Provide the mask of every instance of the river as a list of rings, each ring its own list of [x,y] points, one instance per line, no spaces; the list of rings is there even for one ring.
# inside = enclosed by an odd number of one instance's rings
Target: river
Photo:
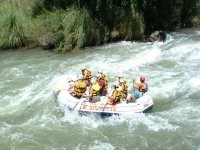
[[[97,47],[86,48],[80,52],[76,51],[68,54],[57,54],[48,51],[44,51],[39,48],[33,49],[24,49],[4,51],[0,51],[0,149],[5,150],[19,150],[24,149],[29,150],[52,150],[57,149],[62,150],[66,149],[81,150],[95,149],[112,150],[126,150],[134,149],[138,150],[151,149],[174,150],[200,150],[200,144],[200,60],[200,28],[194,29],[187,29],[180,32],[172,32],[167,35],[167,41],[163,43],[161,42],[149,43],[127,42],[124,41]],[[66,76],[82,73],[79,69],[83,67],[90,67],[94,74],[99,70],[105,71],[109,78],[109,85],[112,85],[116,75],[122,75],[127,79],[130,93],[132,86],[131,81],[132,77],[137,78],[141,75],[146,75],[149,86],[149,91],[153,99],[155,104],[152,110],[144,114],[143,113],[120,116],[115,116],[107,118],[102,118],[94,116],[80,116],[76,113],[60,110],[52,93],[52,86],[56,81],[66,82]]]

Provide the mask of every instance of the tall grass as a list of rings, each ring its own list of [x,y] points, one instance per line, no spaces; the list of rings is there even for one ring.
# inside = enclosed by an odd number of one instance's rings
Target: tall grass
[[[43,8],[45,8],[44,5],[44,0],[33,0],[31,6],[31,16],[34,17],[35,17],[41,14],[45,9]]]
[[[57,51],[62,52],[64,52],[72,50],[73,48],[77,48],[79,49],[89,45],[94,45],[95,43],[95,25],[92,19],[86,9],[77,9],[76,7],[72,7],[67,10],[65,17],[63,21],[64,33],[64,40],[62,41],[57,49]]]
[[[47,11],[41,15],[37,16],[36,18],[32,18],[29,23],[28,26],[29,32],[29,36],[34,44],[40,46],[52,45],[53,47],[57,47],[59,44],[64,38],[63,28],[62,21],[64,18],[65,12],[61,10],[56,10],[58,11],[50,12]]]
[[[21,11],[18,6],[14,1],[9,1],[9,3],[7,3],[3,6],[5,7],[1,7],[0,12],[0,48],[2,49],[17,48],[26,45],[26,34],[25,27],[24,23],[26,22],[22,12]]]
[[[146,0],[141,1],[129,0],[118,1],[108,0],[105,1],[97,0],[88,1],[84,0],[76,0],[72,1],[68,0],[6,0],[0,3],[0,49],[18,48],[25,45],[54,47],[57,52],[65,53],[74,49],[80,49],[92,45],[97,45],[111,41],[124,40],[132,40],[139,39],[144,35],[145,30],[151,32],[156,29],[169,29],[173,27],[179,27],[180,23],[190,24],[191,19],[194,26],[199,25],[200,7],[200,0],[189,1],[185,0],[184,1],[176,0],[166,4],[160,1],[154,0],[150,1]],[[163,11],[163,8],[168,8],[173,13],[168,13],[168,11]],[[197,14],[195,17],[192,12],[197,9]],[[184,20],[180,21],[180,13],[183,17]],[[185,20],[185,14],[191,18]],[[195,5],[195,10],[190,8]]]

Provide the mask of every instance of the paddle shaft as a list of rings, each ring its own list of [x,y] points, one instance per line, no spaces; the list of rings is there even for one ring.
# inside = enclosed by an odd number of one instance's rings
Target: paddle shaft
[[[84,97],[88,89],[87,88],[82,96],[81,95],[80,101],[78,101],[74,107],[73,110],[75,109],[79,102],[81,102],[81,107],[84,100],[83,97]]]
[[[84,100],[83,98],[86,92],[85,92],[80,99],[75,105],[73,109],[74,110],[79,103],[80,102],[81,102],[81,106]]]
[[[107,102],[104,106],[102,112],[104,112],[104,110],[107,104],[110,104]],[[109,93],[108,91],[108,97],[110,94],[113,90],[111,88]],[[106,96],[104,99],[105,101]]]

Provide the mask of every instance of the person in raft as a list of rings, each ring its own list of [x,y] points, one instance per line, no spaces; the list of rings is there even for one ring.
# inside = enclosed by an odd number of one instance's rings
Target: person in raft
[[[117,103],[118,102],[120,102],[122,95],[122,87],[118,85],[120,84],[117,82],[115,82],[113,86],[113,91],[111,96],[108,96],[108,99],[109,103],[113,105]]]
[[[102,72],[104,71],[98,71],[98,76],[97,74],[98,80],[98,82],[100,86],[100,96],[106,96],[106,95],[108,92],[108,80],[105,74],[105,73]]]
[[[89,95],[86,95],[86,98],[88,98],[89,102],[94,103],[100,101],[100,86],[98,82],[98,80],[96,76],[93,76],[91,79],[91,85],[89,87]]]
[[[122,88],[122,99],[125,100],[127,99],[128,91],[128,87],[127,82],[124,78],[120,78],[119,83],[119,84]]]
[[[70,94],[70,95],[75,96],[74,87],[75,87],[75,83],[76,83],[78,79],[76,75],[72,76],[71,77],[68,81],[68,86],[69,84],[68,90]]]
[[[90,86],[91,82],[90,79],[91,81],[92,75],[92,71],[88,68],[83,68],[81,69],[83,77],[83,78],[86,83],[87,86]]]
[[[133,85],[134,83],[133,88],[133,95],[132,95],[127,99],[127,103],[132,102],[136,102],[136,100],[142,96],[144,96],[142,95],[148,91],[148,84],[145,82],[146,78],[145,76],[140,76],[140,82],[135,81],[135,79],[133,79]]]
[[[67,90],[71,91],[69,90],[73,91],[72,90],[74,91],[70,93],[71,95],[75,97],[80,98],[85,94],[87,87],[86,89],[86,85],[85,81],[84,81],[82,76],[78,76],[76,81],[72,84],[71,84],[69,89]]]

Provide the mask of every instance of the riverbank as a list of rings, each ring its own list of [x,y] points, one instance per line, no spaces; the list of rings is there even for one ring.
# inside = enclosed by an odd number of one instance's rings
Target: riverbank
[[[0,49],[6,49],[22,47],[36,47],[40,46],[47,49],[53,49],[57,52],[63,53],[68,52],[74,49],[81,49],[88,46],[94,46],[122,40],[129,41],[141,40],[145,36],[157,30],[172,31],[178,30],[184,27],[200,25],[200,11],[199,13],[200,4],[199,0],[194,0],[194,2],[176,1],[173,3],[164,4],[153,0],[149,1],[144,0],[140,2],[128,1],[115,1],[109,0],[105,2],[99,1],[98,0],[90,2],[82,0],[68,1],[60,0],[59,2],[55,1],[48,2],[47,0],[34,0],[27,2],[24,0],[5,0],[1,2],[0,11],[1,18],[0,19]],[[163,5],[167,11],[162,10]]]

